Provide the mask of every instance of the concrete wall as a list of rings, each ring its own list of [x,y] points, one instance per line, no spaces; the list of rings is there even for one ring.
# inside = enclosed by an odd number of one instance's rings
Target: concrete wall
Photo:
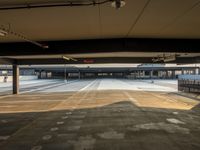
[[[36,76],[20,76],[20,80],[22,81],[33,80],[35,80],[39,78]],[[12,80],[12,76],[8,76],[7,81],[7,82],[11,82]],[[0,82],[4,82],[4,76],[0,76]]]

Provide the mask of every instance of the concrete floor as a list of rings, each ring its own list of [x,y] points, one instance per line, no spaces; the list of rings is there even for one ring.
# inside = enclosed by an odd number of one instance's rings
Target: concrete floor
[[[37,91],[44,88],[53,87],[56,85],[60,85],[63,84],[63,80],[32,80],[28,81],[20,81],[20,93],[24,93],[28,92]],[[0,83],[0,95],[5,95],[12,94],[12,82],[8,82],[4,83]]]
[[[84,80],[62,85],[59,85],[52,88],[44,87],[36,91],[31,91],[22,95],[8,96],[0,97],[0,150],[64,150],[68,149],[73,150],[140,150],[200,150],[200,101],[181,96],[176,93],[175,81],[157,81],[153,84],[149,81],[135,81],[115,79],[102,79],[100,80]]]

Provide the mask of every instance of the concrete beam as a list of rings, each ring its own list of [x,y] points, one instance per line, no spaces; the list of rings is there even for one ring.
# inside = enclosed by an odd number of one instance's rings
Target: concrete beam
[[[19,66],[17,65],[13,65],[13,94],[19,94]]]
[[[40,64],[40,65],[44,64],[48,65],[49,64],[93,64],[110,63],[153,63],[152,59],[154,58],[150,57],[103,57],[99,58],[97,57],[95,58],[76,58],[77,61],[69,60],[69,61],[62,59],[55,58],[45,59],[24,59],[16,60],[16,62],[15,63],[19,65],[36,65]],[[167,62],[165,63],[170,63],[185,64],[200,63],[200,57],[183,57],[179,58],[179,56],[175,61]],[[153,62],[156,63],[164,63],[162,62]]]
[[[0,64],[2,65],[9,64],[13,64],[14,62],[14,60],[6,58],[0,58]]]
[[[1,50],[0,52],[0,56],[15,56],[40,55],[47,55],[62,54],[60,55],[67,54],[78,54],[91,53],[114,52],[169,52],[192,53],[199,53],[200,45],[199,46],[200,40],[200,39],[153,39],[139,38],[141,39],[135,38],[120,38],[116,39],[101,39],[85,40],[51,41],[45,41],[40,43],[44,43],[50,47],[48,49],[44,49],[40,47],[34,45],[30,43],[25,42],[7,43],[0,43]]]

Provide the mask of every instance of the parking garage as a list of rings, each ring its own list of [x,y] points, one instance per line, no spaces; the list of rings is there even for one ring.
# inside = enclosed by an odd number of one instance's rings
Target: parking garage
[[[200,22],[199,16],[200,0],[175,0],[171,1],[157,0],[94,0],[66,1],[42,0],[34,1],[14,0],[10,2],[4,0],[0,2],[0,78],[0,126],[0,150],[60,150],[64,149],[77,150],[109,150],[136,149],[153,150],[157,149],[188,150],[200,150],[200,117],[199,113],[200,99],[199,92],[200,34],[199,28]]]

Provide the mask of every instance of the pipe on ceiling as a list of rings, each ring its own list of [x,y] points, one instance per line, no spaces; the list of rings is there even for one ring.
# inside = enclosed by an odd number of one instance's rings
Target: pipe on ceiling
[[[67,7],[82,6],[91,6],[100,5],[111,2],[116,1],[114,0],[105,0],[96,2],[95,0],[90,2],[84,3],[71,2],[63,3],[50,3],[36,4],[32,4],[18,5],[2,6],[0,6],[0,10],[4,10],[25,9],[41,8],[57,7]]]

